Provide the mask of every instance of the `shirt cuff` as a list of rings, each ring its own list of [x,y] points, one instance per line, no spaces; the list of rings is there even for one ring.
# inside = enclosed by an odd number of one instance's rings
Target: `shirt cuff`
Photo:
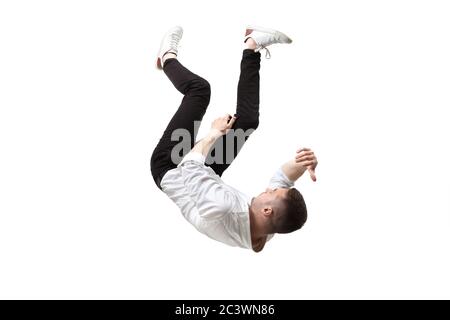
[[[291,187],[294,186],[296,181],[295,180],[293,181],[288,178],[284,172],[281,166],[279,169],[279,170],[281,174],[285,180],[290,186],[291,184]]]
[[[193,151],[191,151],[184,157],[178,166],[181,166],[184,162],[191,161],[198,162],[202,164],[204,164],[206,159],[206,157],[201,153]]]

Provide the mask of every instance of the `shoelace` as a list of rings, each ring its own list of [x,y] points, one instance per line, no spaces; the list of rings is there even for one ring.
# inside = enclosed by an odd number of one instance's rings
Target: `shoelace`
[[[170,46],[172,49],[176,49],[177,47],[181,47],[177,45],[180,40],[180,36],[179,38],[177,35],[174,35],[170,40]]]
[[[269,51],[267,47],[261,47],[257,49],[256,52],[258,52],[262,50],[263,49],[267,50],[266,51],[265,57],[266,59],[270,59],[271,57],[270,51]]]

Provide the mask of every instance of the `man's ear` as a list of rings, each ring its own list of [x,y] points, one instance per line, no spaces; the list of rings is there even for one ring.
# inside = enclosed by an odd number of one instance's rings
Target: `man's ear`
[[[267,206],[263,208],[262,211],[263,215],[267,217],[270,217],[268,216],[272,215],[273,211],[272,207],[268,206]]]

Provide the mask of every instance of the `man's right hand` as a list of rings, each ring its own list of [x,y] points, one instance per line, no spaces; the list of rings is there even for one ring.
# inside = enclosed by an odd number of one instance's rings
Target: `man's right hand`
[[[311,179],[315,182],[317,180],[315,172],[318,162],[316,157],[314,153],[311,149],[307,148],[302,148],[298,150],[297,149],[297,154],[295,158],[296,163],[304,168],[309,171]]]

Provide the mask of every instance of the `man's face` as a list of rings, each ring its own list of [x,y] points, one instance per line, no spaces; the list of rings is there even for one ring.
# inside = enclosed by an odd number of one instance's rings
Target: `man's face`
[[[265,205],[272,204],[270,205],[275,205],[278,201],[286,197],[287,193],[289,189],[285,188],[272,189],[268,188],[267,187],[266,191],[257,196],[255,199],[258,203]]]

